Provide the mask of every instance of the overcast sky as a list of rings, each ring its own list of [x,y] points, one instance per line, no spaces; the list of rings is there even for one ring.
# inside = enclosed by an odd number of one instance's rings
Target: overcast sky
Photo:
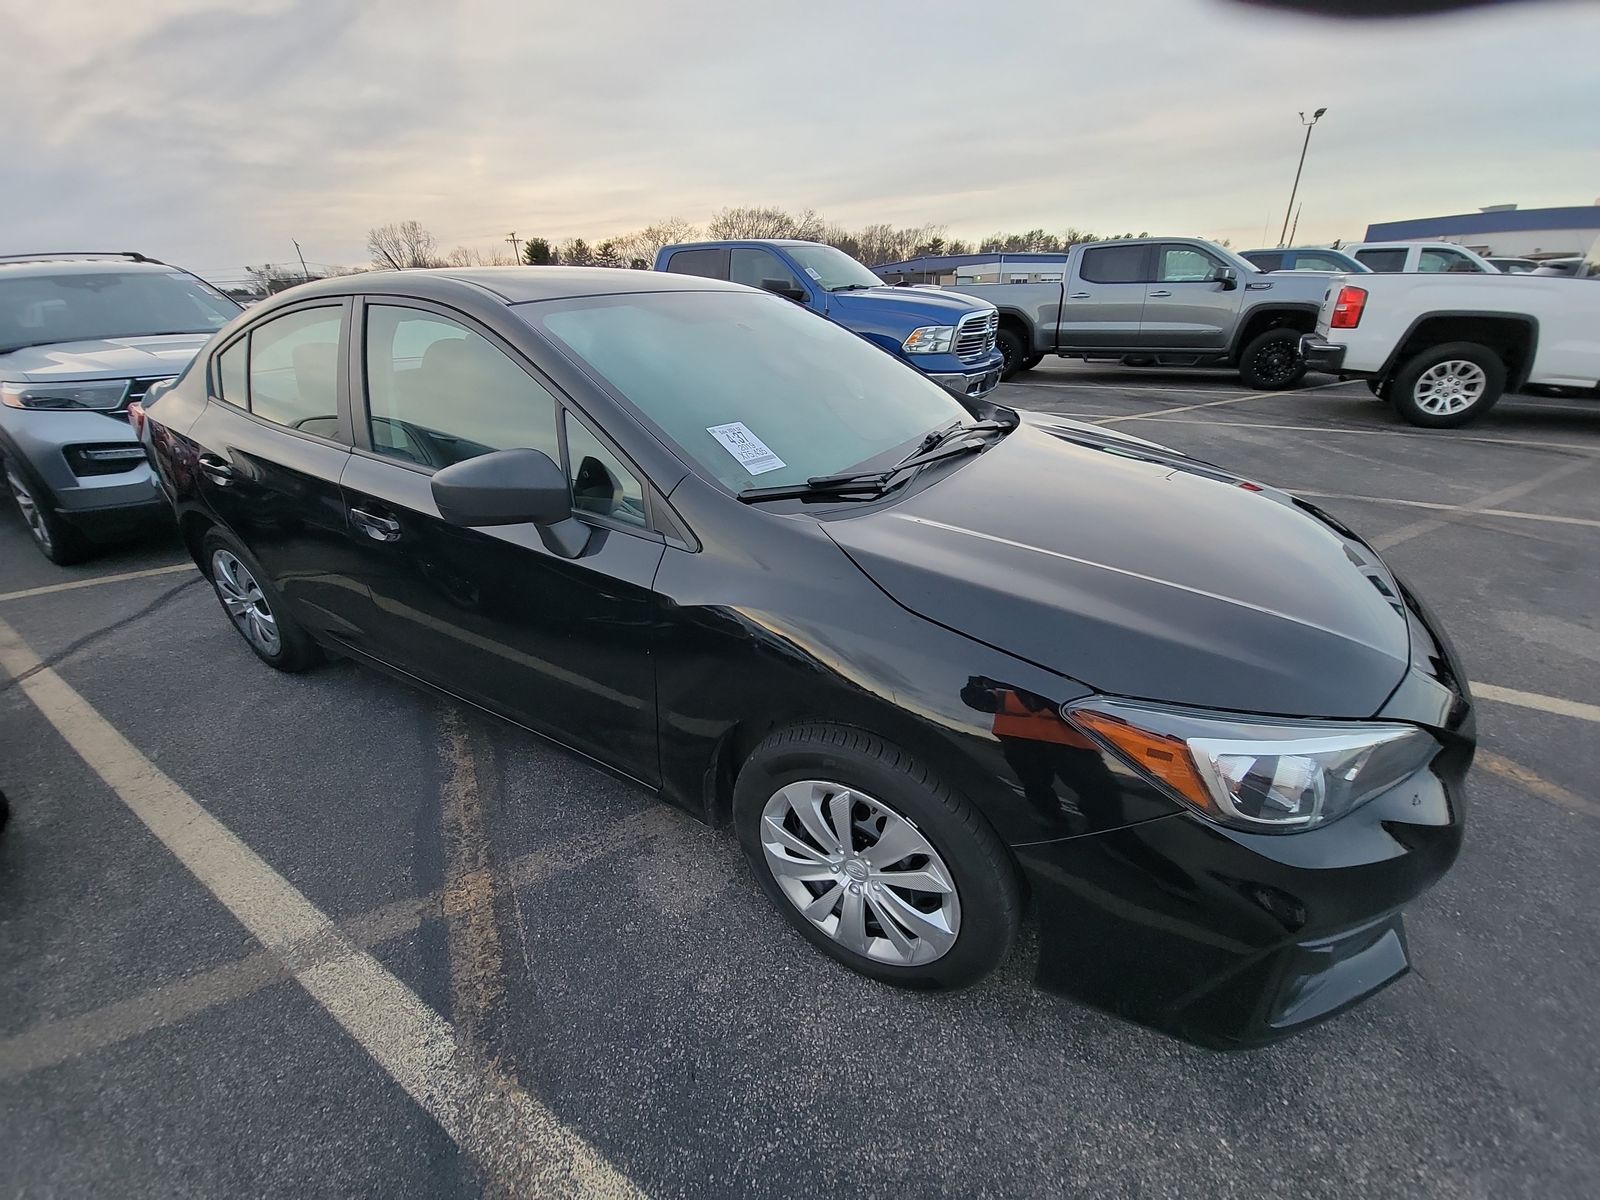
[[[1302,137],[1295,111],[1329,107],[1310,144],[1298,241],[1359,238],[1368,222],[1467,211],[1492,203],[1591,204],[1600,193],[1600,5],[1556,0],[1414,22],[1346,24],[1263,12],[1221,0],[802,1],[636,0],[385,0],[131,0],[42,4],[0,0],[5,79],[0,142],[0,250],[134,247],[219,278],[236,277],[245,263],[292,260],[296,237],[313,263],[364,263],[368,227],[415,217],[449,247],[492,249],[505,235],[604,238],[670,215],[701,222],[723,205],[809,206],[842,223],[943,224],[957,237],[1042,226],[1228,237],[1237,248],[1276,242]]]

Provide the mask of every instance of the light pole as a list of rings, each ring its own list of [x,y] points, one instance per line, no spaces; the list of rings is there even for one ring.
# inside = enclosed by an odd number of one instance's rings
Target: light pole
[[[1298,114],[1301,122],[1306,131],[1293,186],[1280,236],[1279,246],[1284,247],[1291,217],[1312,130],[1317,122],[1326,113],[1327,107],[1316,109],[1308,122],[1303,111]]]

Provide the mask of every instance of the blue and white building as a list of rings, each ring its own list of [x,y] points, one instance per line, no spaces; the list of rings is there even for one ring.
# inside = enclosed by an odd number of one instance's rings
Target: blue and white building
[[[1370,242],[1407,241],[1443,241],[1459,244],[1485,256],[1522,257],[1541,259],[1584,255],[1600,236],[1600,201],[1593,205],[1534,209],[1521,209],[1514,205],[1494,206],[1472,213],[1373,224],[1368,226],[1364,240]]]

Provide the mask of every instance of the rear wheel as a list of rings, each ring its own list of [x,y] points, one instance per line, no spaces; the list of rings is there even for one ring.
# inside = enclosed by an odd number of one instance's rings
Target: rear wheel
[[[1003,354],[1002,377],[1007,380],[1026,368],[1024,362],[1027,357],[1027,349],[1021,334],[1011,327],[1001,327],[996,333],[996,344]]]
[[[1024,359],[1021,370],[1030,370],[1036,367],[1043,361],[1044,355],[1040,354],[1033,354]]]
[[[1265,331],[1250,341],[1239,356],[1239,375],[1246,386],[1258,390],[1279,390],[1292,387],[1302,379],[1307,369],[1300,347],[1301,333],[1296,329],[1279,327]]]
[[[1020,902],[1015,870],[1001,840],[969,804],[908,755],[871,734],[841,726],[816,723],[779,731],[760,743],[741,769],[735,788],[734,815],[740,841],[765,893],[797,930],[823,952],[860,973],[896,985],[921,988],[957,988],[979,981],[1005,957],[1018,926]]]
[[[1412,357],[1397,371],[1390,389],[1391,400],[1398,413],[1411,424],[1431,428],[1454,428],[1468,423],[1489,410],[1502,397],[1507,370],[1502,360],[1491,349],[1474,343],[1452,343],[1433,347]]]
[[[288,672],[302,671],[319,661],[320,655],[314,641],[287,611],[257,562],[239,541],[215,526],[202,539],[203,563],[225,613],[254,653],[271,667]]]
[[[53,497],[46,486],[36,481],[26,469],[8,459],[3,462],[6,485],[37,548],[51,561],[59,565],[67,565],[79,562],[93,553],[93,546],[83,534],[69,524],[55,512]]]

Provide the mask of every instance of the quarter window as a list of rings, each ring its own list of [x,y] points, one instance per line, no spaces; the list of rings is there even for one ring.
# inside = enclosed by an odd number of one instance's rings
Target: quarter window
[[[1148,247],[1144,245],[1132,245],[1097,248],[1085,250],[1079,272],[1084,280],[1099,283],[1127,283],[1146,282],[1144,264]]]
[[[342,307],[322,307],[294,312],[265,322],[251,330],[248,366],[250,411],[260,418],[290,428],[329,437],[337,426],[337,388]],[[228,382],[223,378],[224,397],[238,403],[240,398],[227,396]]]
[[[1214,271],[1219,265],[1209,256],[1193,248],[1184,246],[1163,246],[1161,250],[1157,281],[1165,283],[1184,282],[1209,282]]]
[[[378,304],[367,307],[365,357],[367,374],[368,420],[373,451],[435,470],[495,450],[524,447],[537,449],[560,462],[553,396],[485,338],[454,320],[421,310]]]
[[[643,487],[638,478],[578,419],[568,412],[564,418],[574,508],[642,527],[648,524]]]
[[[219,397],[227,402],[243,408],[248,406],[247,373],[248,337],[238,340],[216,357],[215,380]]]

